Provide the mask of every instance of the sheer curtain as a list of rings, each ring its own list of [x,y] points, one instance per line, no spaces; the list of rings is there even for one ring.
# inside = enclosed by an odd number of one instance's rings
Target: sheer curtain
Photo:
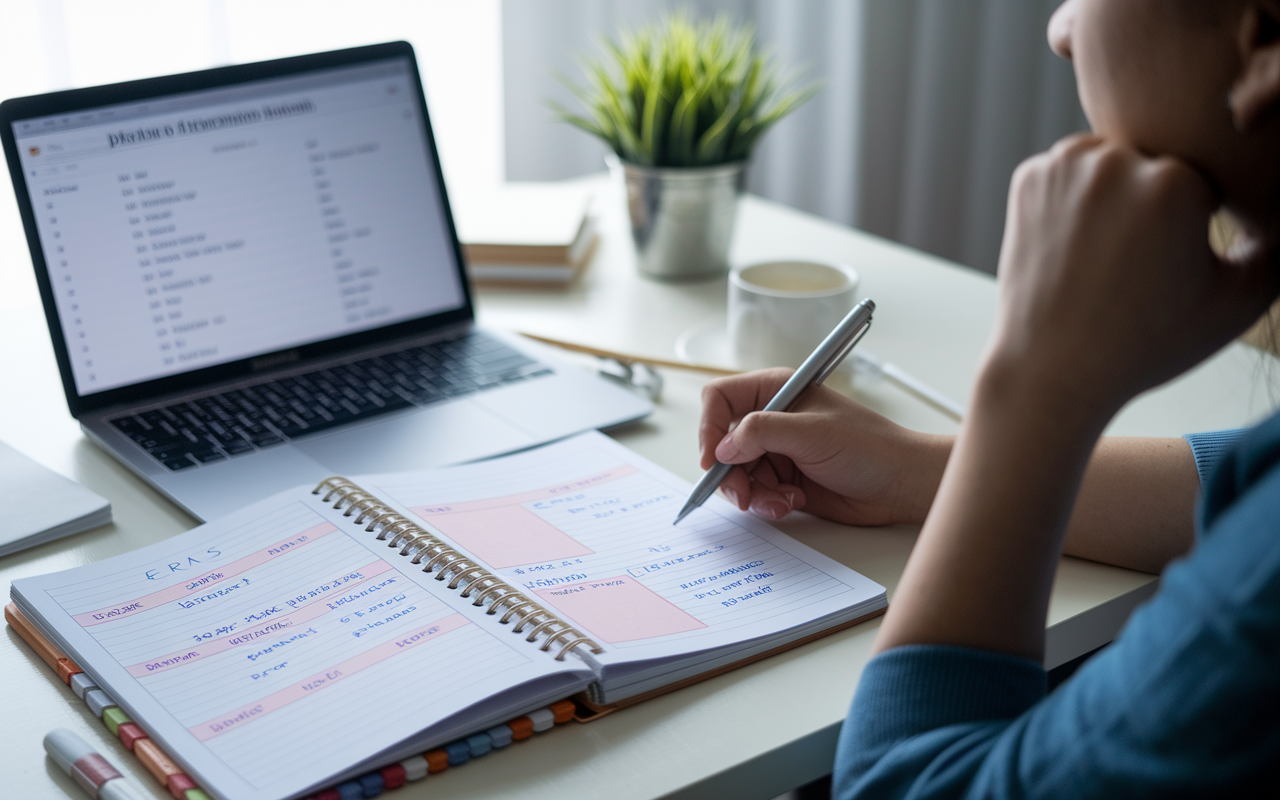
[[[446,178],[451,186],[500,183],[503,174],[500,24],[497,0],[181,0],[0,0],[0,99],[50,91],[401,39],[415,44]],[[0,188],[0,309],[35,301],[34,281],[12,189]]]
[[[761,42],[787,65],[804,68],[825,87],[822,93],[767,136],[750,164],[748,185],[753,192],[926,250],[986,271],[994,271],[1001,238],[1007,185],[1016,163],[1067,133],[1088,127],[1078,104],[1071,67],[1051,54],[1045,42],[1045,24],[1060,0],[692,0],[677,5],[656,0],[502,0],[506,174],[510,180],[555,179],[601,170],[603,149],[586,135],[553,121],[546,99],[573,102],[555,75],[580,76],[576,56],[594,49],[597,37],[656,19],[662,12],[684,7],[701,16],[722,12],[757,25]]]

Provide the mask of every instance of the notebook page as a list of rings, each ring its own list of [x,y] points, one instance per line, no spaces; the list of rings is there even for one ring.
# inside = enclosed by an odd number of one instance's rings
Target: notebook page
[[[491,620],[336,511],[322,504],[307,488],[285,493],[236,514],[138,551],[70,571],[14,582],[15,596],[119,704],[207,787],[229,798],[279,798],[293,795],[467,707],[510,687],[565,671],[564,667]],[[574,675],[569,694],[587,681]]]
[[[665,657],[740,642],[786,630],[838,611],[869,604],[883,604],[884,588],[775,530],[762,521],[714,498],[675,527],[671,523],[693,487],[601,434],[593,432],[524,453],[442,470],[361,477],[355,481],[384,499],[398,503],[479,562],[576,625],[607,648],[603,663]]]

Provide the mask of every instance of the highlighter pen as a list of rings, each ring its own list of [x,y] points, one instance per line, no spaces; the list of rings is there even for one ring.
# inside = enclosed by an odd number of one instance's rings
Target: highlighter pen
[[[45,736],[43,743],[48,755],[87,793],[98,800],[149,800],[147,796],[131,781],[123,776],[102,756],[94,751],[91,746],[75,733],[66,729],[55,729]]]
[[[842,362],[870,327],[875,304],[871,299],[864,299],[850,311],[804,362],[762,410],[767,411],[786,411],[808,387],[821,384]],[[717,461],[703,476],[673,523],[677,524],[707,500],[716,490],[733,467]]]

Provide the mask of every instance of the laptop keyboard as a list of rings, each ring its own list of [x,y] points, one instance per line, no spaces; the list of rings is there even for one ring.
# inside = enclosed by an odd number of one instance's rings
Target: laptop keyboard
[[[109,422],[173,472],[241,455],[335,426],[398,410],[462,396],[492,387],[550,374],[552,370],[490,337],[472,331],[461,336],[329,368],[259,384],[114,419]]]

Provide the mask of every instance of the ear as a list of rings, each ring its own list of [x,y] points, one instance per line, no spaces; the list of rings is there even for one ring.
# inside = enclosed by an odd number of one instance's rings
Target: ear
[[[1256,0],[1248,4],[1240,22],[1239,48],[1242,60],[1240,73],[1229,96],[1229,105],[1236,128],[1243,132],[1254,125],[1280,101],[1280,4],[1275,0]]]

